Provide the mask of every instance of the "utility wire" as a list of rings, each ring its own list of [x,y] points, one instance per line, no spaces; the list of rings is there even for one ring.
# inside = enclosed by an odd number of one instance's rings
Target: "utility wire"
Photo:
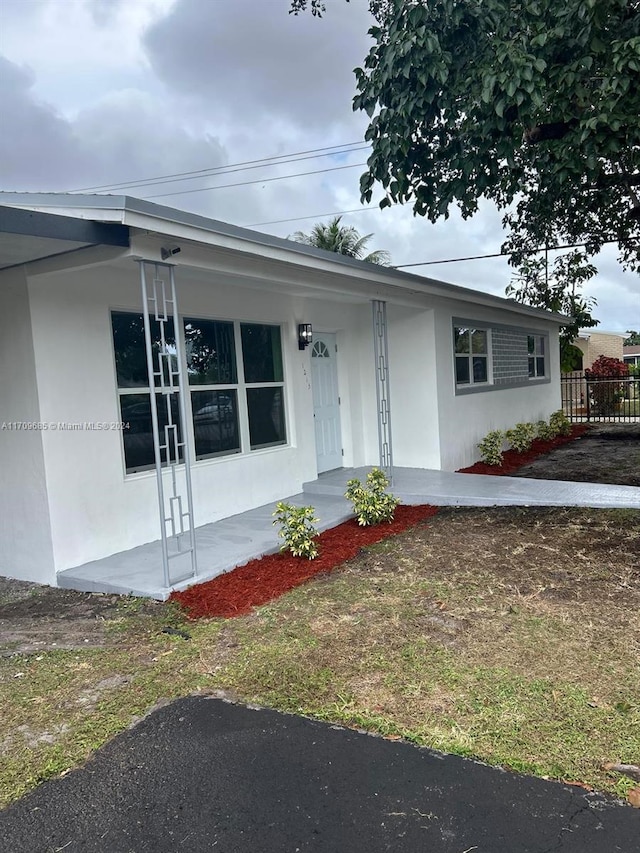
[[[411,267],[445,263],[449,263],[466,261],[480,259],[500,257],[507,257],[514,253],[510,252],[499,252],[497,253],[485,254],[481,255],[435,260],[399,265],[394,265],[393,268],[400,269]],[[535,254],[546,250],[551,251],[555,251],[563,249],[584,246],[586,243],[575,243],[573,244],[565,244],[554,246],[542,247],[525,251],[524,254]],[[602,245],[612,244],[618,241],[614,239],[602,240]]]
[[[168,174],[124,182],[78,188],[66,192],[84,192],[102,190],[102,191],[140,186],[147,184],[151,185],[183,180],[191,180],[197,177],[205,177],[212,173],[218,173],[222,174],[226,171],[242,171],[240,167],[259,168],[260,164],[265,166],[278,165],[288,162],[295,162],[295,160],[287,158],[313,159],[313,157],[302,157],[302,155],[331,156],[367,149],[370,145],[363,145],[359,141],[298,152],[294,152],[230,164],[198,170]],[[278,160],[282,162],[272,163],[267,161]],[[349,146],[360,145],[356,149]]]
[[[379,210],[378,205],[372,205],[368,207],[362,207],[354,209],[327,213],[321,213],[313,215],[300,217],[248,224],[239,227],[253,228],[254,227],[300,221],[325,217],[332,216],[339,216],[350,213],[362,212],[369,210]]]
[[[302,176],[318,174],[347,169],[361,167],[366,165],[366,163],[359,163],[329,168],[268,178],[257,179],[249,181],[206,187],[195,189],[156,194],[142,197],[146,200],[149,199],[211,191],[226,188],[244,186],[255,184],[264,184],[271,182]]]

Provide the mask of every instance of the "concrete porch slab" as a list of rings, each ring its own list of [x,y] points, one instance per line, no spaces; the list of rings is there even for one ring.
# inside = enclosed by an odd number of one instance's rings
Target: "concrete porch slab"
[[[163,577],[161,544],[159,540],[60,572],[57,577],[59,587],[92,592],[127,594],[166,600],[173,589],[180,590],[215,577],[253,559],[278,550],[281,542],[272,521],[275,502],[225,519],[196,528],[196,548],[198,560],[198,576],[178,581],[168,588],[164,586]],[[351,504],[340,495],[314,495],[313,503],[319,521],[318,530],[326,530],[352,517]],[[299,506],[311,503],[309,497],[301,493],[284,499]]]
[[[170,588],[164,587],[160,540],[57,573],[59,587],[85,591],[127,594],[166,600],[173,589],[180,590],[215,577],[260,556],[277,551],[280,544],[272,519],[275,503],[270,504],[197,528],[198,577],[176,581]],[[603,508],[630,508],[640,510],[640,488],[635,487],[464,474],[413,468],[395,468],[391,490],[403,503],[464,506],[569,506]],[[352,516],[350,503],[343,497],[347,481],[353,477],[364,479],[370,468],[341,469],[323,474],[317,480],[303,484],[303,492],[285,499],[296,505],[313,505],[319,520],[318,528],[325,531]]]

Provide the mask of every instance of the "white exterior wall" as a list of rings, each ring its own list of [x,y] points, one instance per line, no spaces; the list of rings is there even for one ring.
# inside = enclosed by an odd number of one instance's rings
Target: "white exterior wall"
[[[444,301],[435,311],[435,327],[438,382],[438,405],[440,444],[440,469],[454,471],[472,464],[479,459],[477,444],[490,430],[511,428],[518,422],[530,422],[545,418],[561,407],[559,349],[557,342],[557,325],[535,318],[529,319],[521,315],[477,307],[473,308],[466,304],[453,301]],[[456,394],[453,351],[453,318],[472,320],[480,324],[510,325],[518,329],[527,330],[531,333],[548,334],[550,344],[547,359],[550,382],[532,382],[520,387],[491,387],[471,393]]]
[[[392,436],[394,465],[400,467],[416,467],[436,469],[440,468],[440,443],[438,413],[436,341],[434,311],[411,309],[388,304],[387,309]]]
[[[55,575],[43,452],[43,432],[32,429],[11,429],[12,423],[35,424],[41,421],[36,384],[36,375],[27,284],[23,268],[16,268],[3,273],[0,289],[0,575],[49,584],[55,584]]]
[[[316,330],[337,332],[344,465],[374,464],[377,460],[377,444],[370,305],[320,301],[239,287],[208,272],[200,277],[192,270],[183,275],[178,266],[176,276],[180,314],[189,316],[282,324],[288,446],[191,463],[195,521],[197,526],[300,492],[302,483],[317,477],[310,370],[310,350],[298,351],[297,324],[310,321]],[[110,315],[111,309],[141,311],[138,265],[129,260],[126,265],[49,273],[32,278],[29,283],[41,420],[48,422],[118,422],[119,414]],[[55,565],[58,571],[160,538],[155,470],[125,476],[121,437],[118,431],[49,431],[42,433]]]

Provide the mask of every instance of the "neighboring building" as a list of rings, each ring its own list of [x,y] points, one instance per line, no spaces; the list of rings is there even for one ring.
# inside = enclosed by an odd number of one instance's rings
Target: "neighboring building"
[[[578,338],[573,340],[573,344],[583,351],[582,365],[576,369],[581,370],[589,369],[600,356],[605,356],[623,360],[623,342],[626,335],[604,331],[598,332],[580,330]]]
[[[159,539],[162,527],[169,533],[216,521],[302,491],[302,484],[333,468],[380,464],[454,471],[477,460],[476,444],[488,431],[546,417],[560,406],[558,329],[566,318],[473,290],[378,266],[129,197],[6,193],[0,195],[0,416],[0,574],[56,585],[56,573]]]
[[[623,353],[622,358],[625,363],[638,369],[640,369],[640,345],[625,345],[623,348]]]

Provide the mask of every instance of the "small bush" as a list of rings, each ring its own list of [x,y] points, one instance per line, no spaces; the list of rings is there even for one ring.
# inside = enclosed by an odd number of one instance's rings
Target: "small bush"
[[[568,436],[571,432],[571,423],[562,410],[558,410],[551,415],[549,421],[549,426],[554,438],[558,435]]]
[[[545,441],[553,439],[555,436],[555,434],[548,423],[544,420],[539,420],[535,426],[536,434],[536,438]]]
[[[534,424],[530,423],[518,423],[515,427],[506,431],[506,437],[514,450],[520,453],[527,452],[530,448],[533,441],[536,435],[536,428]]]
[[[385,521],[389,522],[393,520],[395,509],[400,501],[392,495],[384,491],[390,483],[382,470],[375,468],[367,475],[365,486],[360,480],[354,478],[348,481],[345,497],[352,502],[359,526],[371,526]]]
[[[484,463],[490,465],[501,466],[503,459],[503,452],[502,448],[505,437],[505,433],[500,430],[495,430],[488,433],[482,441],[477,444],[481,454],[481,458]]]
[[[318,521],[314,514],[314,508],[310,506],[299,507],[283,502],[277,502],[273,524],[280,524],[281,528],[278,535],[285,540],[280,550],[284,551],[288,550],[296,557],[305,557],[311,560],[318,556],[318,548],[315,540],[318,535],[315,525]]]

